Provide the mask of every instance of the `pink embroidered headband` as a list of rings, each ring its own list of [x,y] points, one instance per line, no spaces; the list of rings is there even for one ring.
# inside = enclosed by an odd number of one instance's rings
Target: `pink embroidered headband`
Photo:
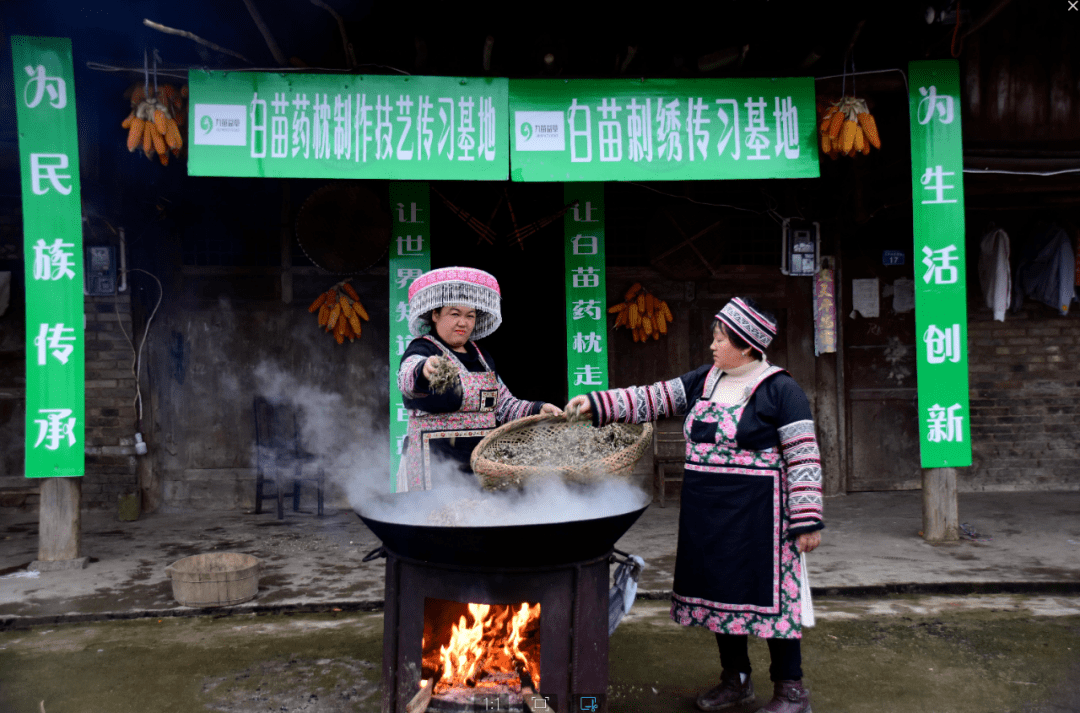
[[[477,310],[477,319],[472,339],[481,339],[493,333],[501,323],[501,293],[498,282],[491,274],[479,269],[464,267],[447,267],[429,271],[414,280],[409,289],[409,330],[415,336],[421,336],[429,331],[430,325],[423,319],[434,310],[445,306],[458,304],[465,305]]]
[[[777,324],[752,308],[740,298],[736,297],[727,303],[715,317],[752,347],[764,353],[777,333]]]

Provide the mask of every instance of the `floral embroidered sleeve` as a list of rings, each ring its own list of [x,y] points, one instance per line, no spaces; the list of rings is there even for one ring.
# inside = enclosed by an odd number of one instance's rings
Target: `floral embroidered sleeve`
[[[423,376],[422,367],[428,357],[417,354],[406,356],[403,360],[399,368],[397,379],[398,388],[406,398],[416,398],[426,395],[427,387],[426,380]]]
[[[710,367],[703,367],[680,377],[646,386],[637,386],[589,393],[587,396],[590,402],[593,424],[599,426],[614,422],[641,423],[655,421],[661,418],[687,413],[689,402],[688,395],[693,393],[694,385],[701,383]]]
[[[812,419],[794,421],[778,429],[782,456],[787,466],[787,476],[789,491],[788,503],[790,520],[789,534],[796,535],[823,529],[822,474],[819,449]]]

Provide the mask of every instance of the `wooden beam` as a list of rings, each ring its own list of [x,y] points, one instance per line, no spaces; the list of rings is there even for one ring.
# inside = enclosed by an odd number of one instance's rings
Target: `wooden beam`
[[[955,468],[931,468],[922,470],[923,518],[923,538],[929,542],[959,541],[959,530],[956,479],[957,472]]]
[[[80,569],[86,566],[87,558],[81,556],[81,479],[76,477],[51,477],[41,479],[39,518],[39,546],[38,559],[29,565],[31,571],[47,571],[63,569]]]

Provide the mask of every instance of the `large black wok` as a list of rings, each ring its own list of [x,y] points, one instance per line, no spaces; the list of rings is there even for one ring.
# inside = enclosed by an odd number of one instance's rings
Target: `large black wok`
[[[525,525],[465,526],[428,526],[385,521],[358,511],[358,516],[381,541],[386,549],[399,556],[429,562],[463,566],[481,566],[506,568],[550,566],[594,559],[610,552],[619,538],[627,531],[648,507],[646,502],[640,508],[622,513],[589,519]],[[425,500],[434,504],[439,496],[437,490],[380,496],[375,499],[379,503],[423,504]],[[384,512],[377,508],[363,508],[369,512]]]

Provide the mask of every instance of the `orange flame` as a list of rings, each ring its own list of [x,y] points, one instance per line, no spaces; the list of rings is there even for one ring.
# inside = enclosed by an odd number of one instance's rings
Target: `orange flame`
[[[435,687],[435,694],[441,694],[455,687],[485,687],[484,675],[505,674],[497,677],[504,684],[510,683],[520,689],[519,668],[528,672],[535,686],[539,686],[540,671],[537,651],[530,649],[531,655],[522,649],[526,641],[525,634],[529,624],[539,618],[540,605],[524,603],[515,611],[512,605],[492,605],[469,603],[468,610],[472,623],[462,614],[457,624],[452,625],[450,641],[444,646],[439,646],[439,661],[442,673]]]

